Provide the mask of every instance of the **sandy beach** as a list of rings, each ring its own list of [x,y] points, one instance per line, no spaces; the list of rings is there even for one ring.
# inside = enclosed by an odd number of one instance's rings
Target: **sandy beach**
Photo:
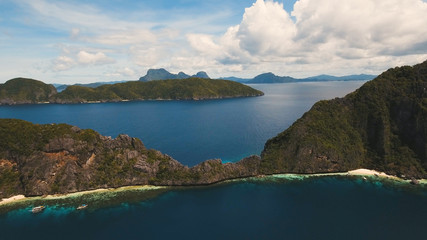
[[[76,197],[87,194],[99,193],[114,192],[128,191],[135,190],[152,190],[168,188],[168,187],[148,185],[142,186],[128,186],[117,188],[110,188],[106,189],[104,188],[85,191],[63,194],[48,195],[33,197],[26,197],[23,195],[19,195],[13,196],[9,198],[3,198],[0,202],[0,206],[8,204],[15,203],[21,201],[43,199],[51,200],[68,198],[72,197]],[[277,174],[268,176],[257,177],[259,178],[272,177],[281,177],[293,179],[302,179],[306,177],[325,176],[344,176],[348,175],[355,176],[374,176],[383,178],[392,179],[397,181],[409,183],[411,181],[402,179],[396,176],[389,175],[383,172],[379,172],[374,170],[366,169],[356,169],[346,172],[329,173],[307,174]],[[418,181],[421,184],[427,184],[427,179],[422,179]],[[235,179],[233,180],[227,180],[230,181],[239,181],[243,179]]]
[[[65,194],[60,194],[48,195],[32,197],[26,197],[23,195],[19,195],[13,196],[9,198],[3,198],[0,202],[0,206],[8,204],[15,203],[20,201],[33,200],[42,199],[51,200],[68,198],[73,197],[77,197],[83,195],[96,193],[117,192],[136,190],[153,190],[167,188],[162,186],[142,185],[144,186],[128,186],[117,188],[110,188],[106,189],[104,188],[85,191],[71,193]]]
[[[0,201],[0,205],[6,204],[18,201],[18,200],[22,200],[27,198],[23,195],[15,195],[17,196],[13,196],[9,198],[4,198]]]
[[[392,178],[398,180],[403,180],[403,179],[396,177],[398,176],[389,175],[383,172],[379,172],[374,170],[366,169],[358,169],[354,170],[348,171],[348,174],[351,175],[371,176],[375,176],[388,178]]]

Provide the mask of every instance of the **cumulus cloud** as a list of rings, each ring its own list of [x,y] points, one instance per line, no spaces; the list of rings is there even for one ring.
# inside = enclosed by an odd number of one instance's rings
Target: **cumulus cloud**
[[[289,49],[293,49],[293,39],[296,34],[296,28],[288,13],[283,9],[283,5],[276,2],[259,0],[250,8],[247,8],[243,17],[243,19],[237,30],[229,28],[230,34],[235,34],[235,36],[239,41],[240,47],[252,54],[257,55],[270,55],[279,52],[285,52]]]
[[[119,69],[111,73],[104,74],[108,77],[127,77],[127,78],[131,77],[135,77],[135,73],[136,74],[134,70],[128,67],[123,67],[125,68]]]
[[[76,64],[74,60],[72,58],[65,56],[59,56],[59,57],[54,60],[53,60],[52,64],[53,66],[53,70],[56,71],[62,71],[70,69]]]
[[[202,54],[215,59],[219,64],[250,67],[254,66],[268,69],[279,68],[295,71],[301,66],[326,70],[330,68],[358,70],[369,69],[372,63],[379,68],[389,64],[395,64],[403,60],[413,63],[427,57],[427,19],[425,15],[427,11],[427,3],[420,0],[309,0],[301,0],[297,1],[291,14],[285,11],[282,4],[267,0],[257,0],[252,6],[246,9],[240,24],[231,27],[220,37],[194,34],[186,36],[192,48]]]
[[[61,55],[52,61],[52,69],[55,71],[63,71],[71,69],[79,66],[81,67],[88,66],[101,65],[110,64],[115,62],[115,60],[107,56],[102,52],[91,53],[87,51],[81,50],[76,53],[74,53],[67,48],[65,48],[61,51],[66,55]]]
[[[337,47],[336,49],[342,57],[347,57],[345,51],[348,51],[350,58],[377,56],[378,54],[395,56],[401,54],[401,52],[422,53],[426,53],[425,51],[412,49],[419,44],[427,43],[427,31],[425,27],[427,23],[427,19],[425,15],[427,11],[427,4],[419,0],[408,0],[404,1],[396,0],[361,0],[357,1],[345,0],[299,0],[295,5],[292,14],[296,19],[296,26],[299,31],[294,41],[302,41],[305,46],[313,46],[317,47],[330,42],[334,42]]]
[[[427,19],[424,15],[427,11],[427,2],[420,0],[297,0],[292,12],[286,11],[280,0],[255,0],[251,7],[246,8],[238,24],[230,25],[229,20],[225,20],[227,15],[235,15],[236,11],[243,4],[229,1],[231,5],[214,3],[220,7],[211,8],[209,18],[203,13],[186,14],[188,9],[176,11],[170,9],[152,12],[152,9],[137,8],[123,12],[112,11],[100,4],[94,3],[86,4],[44,0],[15,1],[26,10],[28,16],[20,18],[32,27],[39,27],[60,32],[60,38],[42,36],[43,41],[34,41],[30,43],[48,41],[42,47],[60,44],[67,46],[56,59],[50,61],[50,68],[55,71],[65,71],[70,69],[87,74],[91,71],[101,71],[117,77],[131,77],[150,68],[164,67],[171,71],[195,72],[203,70],[213,77],[231,75],[237,75],[243,77],[252,77],[257,74],[270,71],[280,75],[288,75],[300,77],[325,73],[339,75],[358,73],[379,73],[392,66],[416,63],[427,59]],[[125,70],[125,66],[131,66],[136,74]],[[6,37],[4,31],[0,37]],[[214,5],[211,1],[208,5]]]
[[[168,59],[170,59],[171,52],[166,51],[166,49],[160,46],[152,46],[148,47],[143,45],[134,45],[129,48],[129,49],[128,53],[132,60],[135,64],[140,66],[150,68],[157,67],[156,65],[163,60]]]
[[[91,53],[84,51],[80,51],[77,55],[77,59],[80,64],[91,65],[102,65],[107,64],[114,63],[114,59],[108,57],[103,53],[101,52]]]

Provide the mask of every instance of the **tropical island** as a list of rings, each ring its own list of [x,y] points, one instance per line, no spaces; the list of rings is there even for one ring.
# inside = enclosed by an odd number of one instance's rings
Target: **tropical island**
[[[101,102],[135,101],[138,100],[194,100],[215,99],[258,96],[264,95],[261,91],[252,88],[243,84],[226,80],[216,80],[192,77],[194,78],[152,81],[147,82],[137,81],[133,81],[122,83],[108,84],[93,88],[75,85],[67,87],[64,91],[58,93],[53,85],[47,84],[37,80],[22,78],[18,78],[12,79],[3,84],[0,84],[0,105],[26,104],[49,103],[78,103]]]
[[[418,178],[427,178],[427,165],[426,146],[427,127],[425,119],[427,115],[426,97],[427,77],[427,61],[412,67],[407,66],[390,69],[352,93],[342,98],[318,102],[289,128],[267,142],[261,156],[251,156],[234,163],[223,163],[218,159],[208,160],[190,168],[183,165],[169,156],[155,150],[145,148],[141,140],[124,135],[111,139],[89,129],[84,130],[65,124],[55,124],[41,125],[14,119],[0,119],[0,198],[6,198],[17,195],[36,196],[49,194],[68,193],[104,188],[139,185],[174,186],[190,186],[211,184],[231,179],[282,173],[331,173],[352,171],[356,169],[367,168],[405,179]],[[365,171],[355,171],[357,175]]]
[[[344,81],[365,81],[374,79],[376,75],[363,74],[339,76],[340,77],[325,74],[303,78],[296,78],[288,76],[278,76],[273,73],[269,72],[260,74],[251,79],[247,78],[232,77],[219,77],[220,80],[228,80],[246,84],[268,84],[289,83],[312,82]],[[140,77],[138,81],[143,81],[143,82],[163,80],[197,78],[211,79],[205,71],[200,71],[193,75],[189,75],[181,71],[177,74],[172,73],[163,68],[158,69],[149,69],[144,76]],[[53,84],[56,88],[58,92],[61,92],[70,86],[80,86],[92,88],[95,88],[103,85],[129,82],[125,80],[120,81],[106,82],[96,82],[83,84],[81,83],[77,83],[72,85],[60,84]]]
[[[247,84],[259,84],[282,83],[312,82],[337,81],[356,81],[360,80],[363,81],[375,79],[375,75],[362,74],[341,76],[340,77],[328,75],[324,74],[310,77],[302,78],[297,78],[289,76],[279,76],[271,72],[266,73],[262,73],[258,75],[253,78],[248,79],[235,77],[221,77],[218,79],[229,80]],[[201,71],[191,76],[183,72],[176,74],[171,73],[165,69],[161,68],[159,69],[149,69],[144,77],[139,78],[139,81],[150,81],[172,79],[184,79],[193,77],[204,78],[209,79],[210,78],[206,72]]]

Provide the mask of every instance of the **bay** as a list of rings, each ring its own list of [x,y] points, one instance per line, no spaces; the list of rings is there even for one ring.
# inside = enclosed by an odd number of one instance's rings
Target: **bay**
[[[0,239],[188,239],[424,239],[427,233],[424,222],[427,217],[427,191],[425,187],[390,182],[372,177],[365,181],[360,177],[328,176],[329,177],[251,179],[229,182],[206,187],[174,188],[157,192],[137,193],[130,191],[117,195],[107,196],[99,195],[90,202],[88,209],[81,211],[74,210],[84,199],[58,201],[34,202],[0,215]],[[191,166],[210,158],[220,158],[224,161],[236,161],[251,154],[260,154],[266,140],[276,135],[288,127],[318,100],[341,97],[361,86],[365,82],[356,81],[352,82],[333,82],[250,85],[265,92],[263,97],[200,101],[150,101],[92,104],[0,106],[0,118],[16,118],[38,123],[65,123],[94,129],[104,135],[115,137],[121,133],[140,138],[147,147],[157,149],[172,156],[184,164]],[[29,209],[40,204],[45,204],[48,208],[40,214],[30,214]]]
[[[265,96],[258,97],[200,101],[150,101],[128,102],[93,104],[70,104],[66,105],[54,104],[0,106],[0,118],[17,118],[40,124],[53,123],[65,123],[84,128],[94,129],[104,135],[115,137],[121,133],[140,138],[147,147],[156,149],[171,156],[186,165],[193,166],[207,159],[219,158],[226,162],[234,162],[253,154],[260,154],[266,141],[288,127],[317,101],[343,96],[362,85],[365,81],[335,82],[272,84],[255,84],[250,86],[265,92]]]

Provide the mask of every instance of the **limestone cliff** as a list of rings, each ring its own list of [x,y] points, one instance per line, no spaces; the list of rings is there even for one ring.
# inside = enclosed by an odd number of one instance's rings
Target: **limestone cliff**
[[[114,139],[103,136],[92,130],[84,130],[64,124],[39,125],[20,120],[8,119],[0,119],[0,198],[21,194],[28,196],[73,192],[101,188],[148,184],[157,185],[200,185],[213,183],[228,179],[252,176],[256,175],[260,159],[256,156],[249,157],[237,163],[228,163],[224,164],[219,160],[209,160],[191,168],[186,167],[169,156],[155,150],[146,149],[141,140],[124,135],[120,135]]]

